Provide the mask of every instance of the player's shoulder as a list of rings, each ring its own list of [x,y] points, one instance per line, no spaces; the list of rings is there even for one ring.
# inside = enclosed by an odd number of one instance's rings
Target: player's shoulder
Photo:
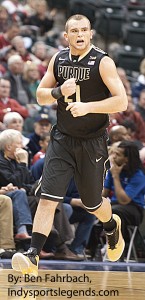
[[[60,60],[62,59],[62,60],[68,56],[69,54],[69,48],[65,48],[63,49],[62,49],[58,52],[57,53],[56,58]]]
[[[92,50],[98,54],[99,54],[103,55],[101,54],[108,55],[107,52],[106,52],[100,48],[94,45],[92,45]]]

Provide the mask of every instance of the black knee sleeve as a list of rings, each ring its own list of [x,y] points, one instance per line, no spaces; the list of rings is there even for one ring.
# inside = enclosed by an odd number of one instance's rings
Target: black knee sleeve
[[[93,207],[87,207],[84,205],[86,210],[91,213],[97,210],[102,204],[102,198],[101,201],[97,206]]]

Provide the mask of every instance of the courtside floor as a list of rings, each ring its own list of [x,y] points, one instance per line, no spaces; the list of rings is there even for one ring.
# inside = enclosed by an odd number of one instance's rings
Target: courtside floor
[[[42,299],[50,299],[59,300],[64,299],[81,300],[86,299],[90,300],[94,299],[135,300],[145,300],[145,263],[138,263],[134,262],[126,263],[95,262],[89,261],[78,262],[47,260],[40,260],[39,267],[39,276],[36,278],[27,276],[23,277],[20,273],[11,269],[11,260],[0,260],[0,300],[5,300],[24,299],[28,300],[35,299],[39,300]]]

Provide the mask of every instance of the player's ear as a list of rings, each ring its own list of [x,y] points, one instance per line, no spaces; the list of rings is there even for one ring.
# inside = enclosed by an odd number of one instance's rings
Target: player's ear
[[[92,39],[94,34],[94,30],[91,30],[91,34],[90,38]]]
[[[64,37],[66,40],[67,42],[68,40],[68,36],[67,32],[64,32]]]

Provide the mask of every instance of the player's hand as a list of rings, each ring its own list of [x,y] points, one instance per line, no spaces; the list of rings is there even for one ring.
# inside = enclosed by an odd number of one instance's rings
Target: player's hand
[[[72,102],[74,103],[69,103],[67,107],[66,108],[67,112],[69,109],[70,111],[73,116],[74,117],[83,116],[87,114],[88,114],[88,108],[87,103],[79,102]]]
[[[66,80],[61,86],[61,91],[63,95],[64,96],[68,96],[66,97],[70,96],[76,92],[76,85],[75,78],[73,78]]]

